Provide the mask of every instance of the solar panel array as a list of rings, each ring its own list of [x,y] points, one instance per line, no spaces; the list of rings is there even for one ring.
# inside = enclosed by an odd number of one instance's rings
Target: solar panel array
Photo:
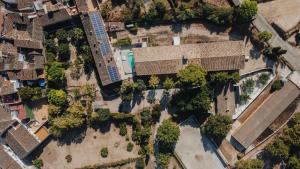
[[[100,17],[100,13],[98,12],[91,12],[93,13],[89,13],[90,18],[96,35],[97,40],[100,42],[100,50],[102,54],[102,56],[104,56],[110,53],[111,53],[111,49],[106,33],[105,27],[101,18]]]
[[[109,75],[112,82],[120,81],[119,80],[119,78],[118,73],[116,67],[108,66],[107,65]]]

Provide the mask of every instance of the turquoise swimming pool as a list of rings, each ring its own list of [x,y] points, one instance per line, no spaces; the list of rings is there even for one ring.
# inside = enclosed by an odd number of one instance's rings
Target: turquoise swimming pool
[[[128,52],[128,61],[131,68],[132,69],[136,68],[135,67],[134,56],[132,52],[130,52],[132,51]]]

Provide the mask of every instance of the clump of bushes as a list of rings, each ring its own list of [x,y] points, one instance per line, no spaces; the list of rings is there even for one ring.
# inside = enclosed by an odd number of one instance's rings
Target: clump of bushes
[[[37,159],[33,161],[33,164],[36,168],[41,169],[39,168],[43,167],[43,163],[42,159]]]
[[[106,147],[104,148],[102,148],[100,153],[101,155],[101,157],[106,158],[108,155],[108,148]]]
[[[269,79],[270,79],[270,75],[266,73],[261,74],[258,78],[258,79],[257,83],[262,85],[266,85]]]
[[[127,145],[127,151],[130,152],[132,151],[134,146],[133,143],[129,142]]]
[[[119,133],[121,136],[125,136],[127,133],[127,128],[125,123],[121,123],[119,126],[120,130],[119,129]]]
[[[281,80],[277,80],[272,84],[271,89],[272,93],[273,92],[281,89],[284,85],[283,81]]]
[[[137,159],[135,167],[137,168],[135,169],[144,169],[145,165],[144,159],[140,158],[138,159]]]
[[[128,37],[126,38],[125,38],[117,40],[118,41],[113,44],[116,46],[123,47],[124,46],[128,46],[132,44],[132,42],[130,38]]]

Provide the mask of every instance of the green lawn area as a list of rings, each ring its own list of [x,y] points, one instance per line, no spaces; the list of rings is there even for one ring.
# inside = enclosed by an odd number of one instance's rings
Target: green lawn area
[[[33,112],[31,107],[27,105],[23,106],[25,107],[26,115],[26,117],[31,119],[35,119]]]

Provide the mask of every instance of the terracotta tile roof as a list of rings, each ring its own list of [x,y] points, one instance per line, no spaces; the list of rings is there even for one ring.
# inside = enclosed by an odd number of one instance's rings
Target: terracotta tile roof
[[[234,88],[232,83],[230,83],[222,88],[220,94],[217,96],[216,101],[216,111],[218,114],[227,115],[231,117],[232,117],[233,113],[234,115],[235,109],[235,97]]]
[[[73,19],[72,18],[71,14],[70,16],[66,9],[62,9],[56,12],[49,13],[38,18],[39,23],[40,21],[41,26],[45,27],[48,26],[62,22],[69,20]]]
[[[28,8],[33,8],[33,4],[34,6],[33,1],[34,0],[17,0],[17,8],[20,10]]]
[[[17,92],[15,91],[13,83],[12,83],[8,80],[7,80],[0,76],[0,96],[12,94]]]
[[[0,147],[0,168],[3,169],[22,169],[22,168],[10,155],[6,153],[3,146],[1,144]]]
[[[37,72],[36,70],[28,69],[21,69],[23,70],[15,71],[7,71],[8,76],[10,80],[37,80],[38,78]]]
[[[20,124],[18,124],[18,125],[14,127],[9,129],[6,134],[5,139],[6,144],[9,146],[20,159],[23,159],[33,151],[40,143],[35,137],[33,137],[25,127]]]
[[[0,136],[15,122],[17,121],[13,120],[12,120],[9,110],[8,111],[5,107],[1,106],[0,107]]]
[[[41,41],[37,41],[28,39],[15,39],[14,41],[14,45],[17,47],[25,48],[34,49],[43,49],[43,46]]]
[[[281,90],[277,91],[268,98],[242,125],[232,136],[245,148],[247,149],[272,123],[297,97],[299,97],[300,92],[299,88],[291,82],[287,81]]]
[[[180,69],[184,68],[188,64],[197,64],[203,68],[208,71],[238,70],[244,68],[245,60],[245,48],[242,41],[226,41],[222,42],[203,43],[195,44],[188,44],[176,46],[162,46],[142,48],[134,48],[133,50],[135,61],[136,71],[137,75],[167,74],[172,74],[177,73]]]

